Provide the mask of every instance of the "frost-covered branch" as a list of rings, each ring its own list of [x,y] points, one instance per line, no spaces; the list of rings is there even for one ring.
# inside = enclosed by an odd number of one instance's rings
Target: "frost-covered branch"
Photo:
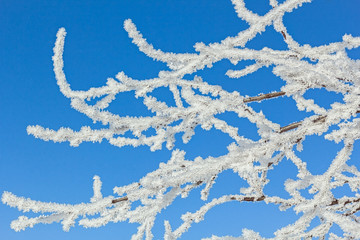
[[[261,16],[248,10],[243,0],[232,0],[237,16],[249,24],[249,28],[219,42],[210,44],[198,43],[194,45],[196,53],[169,53],[158,50],[148,43],[131,20],[125,20],[124,27],[132,41],[147,56],[167,64],[168,68],[160,72],[156,78],[136,80],[121,72],[113,78],[108,78],[104,86],[83,91],[73,90],[65,77],[63,55],[66,32],[63,27],[58,31],[53,56],[54,70],[58,86],[63,95],[71,100],[71,107],[89,117],[94,123],[101,122],[103,129],[93,129],[89,126],[83,126],[78,132],[66,127],[55,130],[36,125],[27,127],[28,134],[46,141],[69,142],[71,146],[78,146],[83,142],[101,142],[105,140],[117,147],[129,146],[137,147],[142,145],[149,146],[152,151],[161,149],[164,144],[172,153],[171,159],[159,165],[158,169],[149,173],[137,182],[114,188],[114,196],[102,197],[100,177],[95,176],[93,185],[94,195],[88,202],[77,205],[46,203],[20,197],[8,192],[3,193],[2,202],[21,211],[47,214],[32,218],[21,216],[10,224],[13,229],[19,231],[40,223],[60,222],[66,231],[78,221],[83,227],[99,227],[108,223],[126,221],[139,224],[138,231],[133,235],[133,239],[153,239],[151,230],[157,215],[178,197],[185,198],[196,188],[201,188],[200,197],[205,204],[195,213],[185,213],[182,217],[183,223],[173,231],[170,222],[165,221],[165,240],[177,239],[195,223],[203,220],[205,214],[214,207],[231,201],[246,202],[263,202],[276,205],[283,211],[294,211],[302,214],[297,221],[276,231],[275,239],[325,238],[329,236],[335,239],[341,239],[329,230],[334,223],[344,231],[344,238],[360,238],[360,220],[358,214],[360,210],[360,171],[354,166],[347,165],[355,143],[360,137],[360,61],[349,58],[345,50],[360,47],[360,38],[344,34],[343,41],[316,47],[298,44],[283,24],[283,16],[312,0],[287,0],[280,4],[275,0],[268,1],[272,8],[267,14]],[[244,96],[236,91],[230,92],[217,85],[211,85],[199,76],[188,77],[201,69],[210,68],[220,60],[228,60],[235,66],[241,61],[252,60],[253,63],[240,70],[227,69],[226,75],[231,78],[242,78],[262,68],[272,68],[273,74],[284,80],[285,84],[275,92],[260,94],[256,96]],[[176,136],[181,134],[183,143],[189,143],[198,126],[208,131],[213,128],[227,134],[233,141],[228,147],[228,153],[222,156],[186,160],[184,151],[176,149]],[[307,167],[306,161],[299,158],[294,149],[301,151],[304,139],[315,134],[345,146],[333,160],[325,173],[321,175],[312,175]],[[311,116],[283,127],[252,108],[251,102],[270,101],[276,97],[290,98],[294,100],[299,111],[312,112]],[[267,174],[286,158],[298,168],[298,174],[295,179],[287,179],[285,189],[291,196],[287,199],[265,194],[264,187],[270,180]],[[132,117],[115,114],[107,110],[117,95],[125,92],[133,92],[153,115],[148,117]],[[227,170],[231,170],[249,185],[238,193],[208,200],[216,178]],[[268,48],[257,50],[245,48],[246,44],[272,24],[289,49],[285,50],[275,50]],[[243,129],[233,126],[218,117],[224,112],[232,112],[256,125],[260,139],[255,141],[242,135]],[[342,102],[333,103],[327,110],[304,96],[309,89],[321,89],[343,95]],[[169,106],[155,97],[152,91],[161,87],[167,88],[172,94],[177,106]],[[243,235],[237,238],[228,236],[222,237],[213,236],[209,239],[263,239],[259,233],[243,228]],[[349,186],[354,196],[335,198],[332,191],[345,185]],[[318,226],[310,229],[310,222],[316,218],[322,219]],[[153,128],[155,133],[150,136],[144,133]],[[305,188],[312,198],[302,195]],[[89,104],[89,100],[98,100],[95,104]]]

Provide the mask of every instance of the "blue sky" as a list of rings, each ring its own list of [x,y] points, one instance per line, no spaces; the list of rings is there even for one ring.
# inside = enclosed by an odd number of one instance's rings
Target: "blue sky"
[[[114,77],[119,70],[136,79],[156,77],[166,66],[147,57],[132,44],[123,27],[123,21],[130,17],[148,41],[164,51],[181,52],[194,52],[193,45],[200,40],[206,44],[219,41],[247,28],[247,24],[238,19],[230,1],[220,0],[147,1],[143,0],[106,1],[82,0],[78,1],[2,0],[0,6],[0,191],[8,191],[37,200],[65,203],[88,202],[92,194],[92,178],[96,173],[103,180],[103,195],[112,194],[112,188],[137,181],[147,173],[156,169],[160,163],[169,159],[171,153],[167,150],[152,152],[146,147],[133,148],[129,147],[117,148],[106,143],[96,144],[84,143],[75,149],[66,143],[56,144],[36,139],[26,133],[26,126],[36,124],[55,129],[63,126],[78,129],[82,126],[93,124],[88,118],[70,107],[70,101],[60,93],[54,77],[51,58],[57,30],[64,26],[68,33],[65,44],[64,62],[67,78],[73,89],[81,90],[104,85],[107,77]],[[320,45],[341,40],[345,33],[360,37],[360,2],[356,0],[314,0],[312,4],[307,4],[284,17],[284,22],[293,38],[301,44]],[[205,216],[205,221],[193,226],[183,239],[196,239],[218,235],[240,235],[242,227],[253,229],[270,238],[275,230],[298,219],[292,211],[280,212],[277,207],[261,203],[255,204],[230,203],[215,208]],[[0,235],[2,239],[12,240],[53,239],[129,239],[138,225],[125,223],[113,224],[97,229],[72,228],[68,233],[62,231],[60,224],[38,225],[19,234],[10,229],[10,222],[20,215],[18,211],[0,203]],[[251,96],[280,89],[284,82],[271,73],[271,68],[261,70],[241,80],[228,78],[224,74],[231,64],[224,61],[197,73],[210,83],[222,85],[224,89]],[[187,151],[186,158],[218,156],[226,153],[230,139],[215,131],[196,130],[196,136],[186,145],[177,140],[176,147]],[[310,171],[314,174],[322,174],[340,147],[315,135],[304,142],[304,151],[298,155],[307,160]],[[309,113],[299,113],[291,99],[281,98],[266,102],[251,104],[257,110],[261,110],[272,120],[282,125],[303,119]],[[161,238],[163,231],[163,220],[169,219],[175,227],[179,225],[181,214],[201,207],[198,190],[187,199],[177,201],[160,215],[154,228],[155,239]],[[119,96],[109,110],[122,115],[138,116],[150,114],[142,103],[128,92]],[[284,196],[283,183],[288,178],[296,178],[296,169],[289,161],[285,160],[271,172],[268,193]],[[226,193],[237,193],[245,182],[230,172],[226,172],[218,179],[210,198]],[[287,49],[280,36],[271,27],[246,45],[250,48],[260,49],[266,46],[276,49]],[[256,127],[246,120],[234,118],[231,114],[224,114],[222,118],[241,128],[241,135],[257,140]],[[341,95],[313,90],[307,96],[326,108],[335,101],[341,101]],[[271,9],[267,0],[246,0],[247,7],[262,15]],[[356,144],[351,162],[356,165],[360,155],[360,145]],[[166,90],[153,93],[160,98],[170,102]],[[351,57],[359,60],[360,52],[357,48],[348,52]],[[239,69],[246,63],[239,63]]]

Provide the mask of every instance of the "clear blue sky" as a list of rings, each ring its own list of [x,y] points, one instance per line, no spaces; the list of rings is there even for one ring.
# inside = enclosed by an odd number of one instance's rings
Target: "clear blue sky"
[[[138,180],[147,173],[156,169],[160,163],[169,159],[171,153],[167,150],[152,152],[146,147],[135,148],[127,147],[119,149],[104,142],[100,144],[85,143],[76,148],[70,147],[67,143],[57,144],[36,139],[26,133],[26,126],[36,124],[55,129],[63,126],[78,129],[83,125],[92,125],[91,121],[71,108],[68,100],[60,93],[53,74],[51,57],[57,30],[64,26],[68,33],[65,44],[65,73],[73,89],[84,90],[94,86],[104,85],[107,77],[114,77],[119,70],[136,79],[156,77],[159,70],[166,69],[165,65],[148,58],[133,45],[123,29],[123,20],[131,18],[148,41],[164,51],[181,52],[193,52],[193,44],[200,41],[208,44],[236,34],[248,26],[237,17],[229,0],[185,0],[181,1],[159,0],[87,1],[0,0],[0,192],[8,191],[37,200],[65,203],[88,202],[92,194],[92,178],[96,173],[103,180],[103,195],[112,194],[112,187],[125,185]],[[301,8],[285,16],[285,24],[295,40],[302,44],[320,45],[340,40],[345,33],[360,37],[360,0],[315,0],[310,4],[306,4]],[[205,217],[205,221],[194,225],[189,232],[183,235],[183,239],[196,239],[218,235],[240,235],[242,228],[253,229],[270,238],[275,230],[298,219],[292,211],[280,212],[277,207],[263,204],[242,204],[233,202],[213,209]],[[0,238],[8,240],[59,239],[63,240],[82,239],[129,239],[138,225],[125,223],[113,224],[97,229],[72,228],[68,233],[62,231],[60,224],[37,225],[32,229],[17,233],[10,229],[10,223],[22,213],[0,203]],[[271,68],[262,70],[241,80],[229,79],[224,74],[231,64],[223,61],[199,73],[209,83],[222,85],[224,89],[252,96],[277,90],[285,83],[271,74]],[[177,147],[187,151],[187,160],[198,156],[219,156],[225,153],[230,140],[224,135],[213,131],[207,132],[197,128],[197,134],[187,146],[177,140]],[[298,154],[308,162],[308,167],[313,174],[323,173],[340,147],[315,135],[304,142],[304,151]],[[309,114],[298,112],[292,99],[280,99],[251,105],[257,110],[262,110],[270,119],[283,125],[303,119]],[[162,220],[169,219],[174,227],[180,224],[180,215],[188,211],[194,211],[200,207],[199,191],[195,191],[189,199],[178,200],[161,214],[154,228],[155,239],[160,239],[164,229]],[[266,189],[267,193],[287,196],[282,188],[285,180],[296,176],[296,168],[288,161],[284,160],[270,175],[272,181]],[[111,106],[111,111],[125,115],[137,116],[149,114],[144,106],[130,94],[126,93],[119,96],[116,103]],[[230,172],[225,172],[218,180],[209,198],[216,197],[223,193],[237,193],[244,182]],[[266,46],[276,49],[286,49],[282,39],[271,27],[266,32],[256,38],[246,46],[257,50]],[[241,134],[254,139],[258,138],[255,126],[242,119],[236,119],[229,113],[222,117],[241,129]],[[335,101],[342,101],[337,94],[312,91],[307,95],[326,108]],[[247,6],[255,12],[265,14],[270,8],[267,0],[246,0]],[[359,167],[360,145],[356,144],[351,162]],[[350,56],[359,60],[360,50],[351,50]],[[155,93],[161,99],[169,99],[165,91]],[[339,195],[347,193],[346,188]],[[27,216],[36,216],[28,212]]]

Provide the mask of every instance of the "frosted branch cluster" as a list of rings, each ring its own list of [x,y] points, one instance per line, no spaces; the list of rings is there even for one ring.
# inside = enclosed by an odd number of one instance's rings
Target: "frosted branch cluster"
[[[93,129],[89,126],[83,126],[78,132],[66,127],[54,130],[38,126],[29,126],[27,130],[29,134],[46,141],[69,142],[71,146],[78,146],[83,142],[100,142],[104,140],[117,147],[147,145],[153,152],[165,146],[172,151],[172,158],[135,183],[114,188],[114,196],[102,197],[100,177],[94,176],[94,194],[89,202],[76,205],[39,202],[3,192],[2,202],[21,211],[45,214],[34,218],[22,216],[10,224],[16,232],[41,223],[60,222],[66,232],[77,222],[84,227],[99,227],[111,222],[126,221],[139,224],[138,230],[131,239],[153,239],[152,228],[157,215],[179,197],[186,198],[193,189],[201,188],[201,198],[205,204],[197,211],[184,213],[181,218],[183,222],[178,228],[173,229],[170,222],[165,222],[165,240],[177,239],[195,223],[203,220],[206,213],[215,206],[232,201],[247,202],[263,202],[276,205],[283,211],[295,211],[300,216],[297,221],[274,232],[275,239],[325,238],[340,239],[360,238],[360,171],[346,162],[351,158],[354,142],[360,138],[360,61],[349,58],[345,50],[360,47],[360,38],[344,34],[343,41],[316,47],[300,44],[291,37],[283,23],[283,16],[311,0],[288,0],[280,4],[275,0],[268,1],[272,8],[266,15],[260,16],[248,10],[243,0],[232,0],[237,16],[249,24],[249,28],[233,36],[213,44],[195,43],[196,54],[167,53],[156,49],[146,41],[131,20],[125,20],[124,27],[134,44],[149,57],[167,64],[168,70],[160,71],[157,78],[136,80],[120,72],[113,78],[108,78],[105,86],[82,91],[72,90],[63,71],[63,51],[66,32],[63,27],[58,31],[54,51],[53,62],[57,83],[63,95],[71,100],[71,106],[94,121],[102,123],[103,129]],[[254,62],[241,70],[228,69],[226,75],[231,78],[241,78],[262,68],[272,67],[272,73],[286,82],[278,91],[251,97],[245,96],[236,91],[229,92],[216,85],[211,85],[200,77],[186,77],[204,68],[208,68],[222,60],[228,60],[235,66],[241,61],[250,60]],[[185,159],[185,152],[174,148],[176,144],[176,135],[180,135],[184,143],[189,142],[198,126],[206,130],[215,129],[227,134],[233,141],[228,147],[228,154],[218,157]],[[301,151],[304,138],[315,134],[344,145],[323,175],[311,175],[305,162],[296,155],[295,149]],[[296,103],[298,110],[313,113],[309,117],[285,127],[269,120],[262,112],[255,111],[248,103],[256,101],[267,101],[282,96],[292,98]],[[264,187],[269,181],[267,174],[285,159],[291,161],[298,169],[297,179],[287,179],[285,189],[292,197],[286,198],[264,194]],[[124,117],[105,110],[117,95],[125,92],[133,92],[154,115],[149,117]],[[209,193],[217,177],[226,170],[232,170],[247,182],[248,186],[235,195],[227,195],[208,200]],[[268,48],[257,50],[246,48],[246,44],[272,24],[288,46],[288,50],[275,50]],[[241,130],[220,119],[218,114],[232,112],[256,125],[260,139],[255,141],[241,135]],[[323,89],[343,95],[343,102],[334,102],[328,110],[303,96],[310,89]],[[153,90],[165,86],[172,94],[177,106],[170,106],[153,96]],[[260,234],[244,228],[242,236],[214,236],[209,239],[263,239]],[[333,190],[348,184],[354,195],[334,198]],[[328,231],[334,223],[345,232],[342,237]],[[310,223],[315,217],[321,220],[318,226],[310,228]],[[308,198],[301,194],[305,188],[314,197]],[[152,129],[155,133],[150,136],[144,133]],[[141,202],[138,206],[132,208],[134,202]],[[90,104],[89,100],[97,100],[96,104]]]

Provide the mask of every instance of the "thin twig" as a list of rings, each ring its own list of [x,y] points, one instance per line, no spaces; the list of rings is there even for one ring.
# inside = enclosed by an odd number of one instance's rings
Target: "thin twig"
[[[300,126],[301,124],[302,126],[303,121],[298,121],[300,122],[296,122],[285,126],[280,128],[280,133],[286,132],[290,130],[294,129]],[[327,116],[325,115],[320,115],[319,117],[314,120],[313,119],[313,123],[322,122],[324,122]]]
[[[112,200],[112,204],[119,203],[117,202],[127,201],[128,199],[128,197],[126,196],[124,197],[123,197],[115,199]]]
[[[234,200],[245,201],[250,202],[263,201],[266,197],[264,196],[262,196],[257,198],[255,197],[246,197],[242,198],[232,197],[229,199]]]
[[[243,101],[245,103],[247,103],[257,101],[261,101],[261,100],[273,98],[285,95],[285,92],[281,91],[279,92],[275,92],[266,94],[262,94],[258,96],[245,98]]]

